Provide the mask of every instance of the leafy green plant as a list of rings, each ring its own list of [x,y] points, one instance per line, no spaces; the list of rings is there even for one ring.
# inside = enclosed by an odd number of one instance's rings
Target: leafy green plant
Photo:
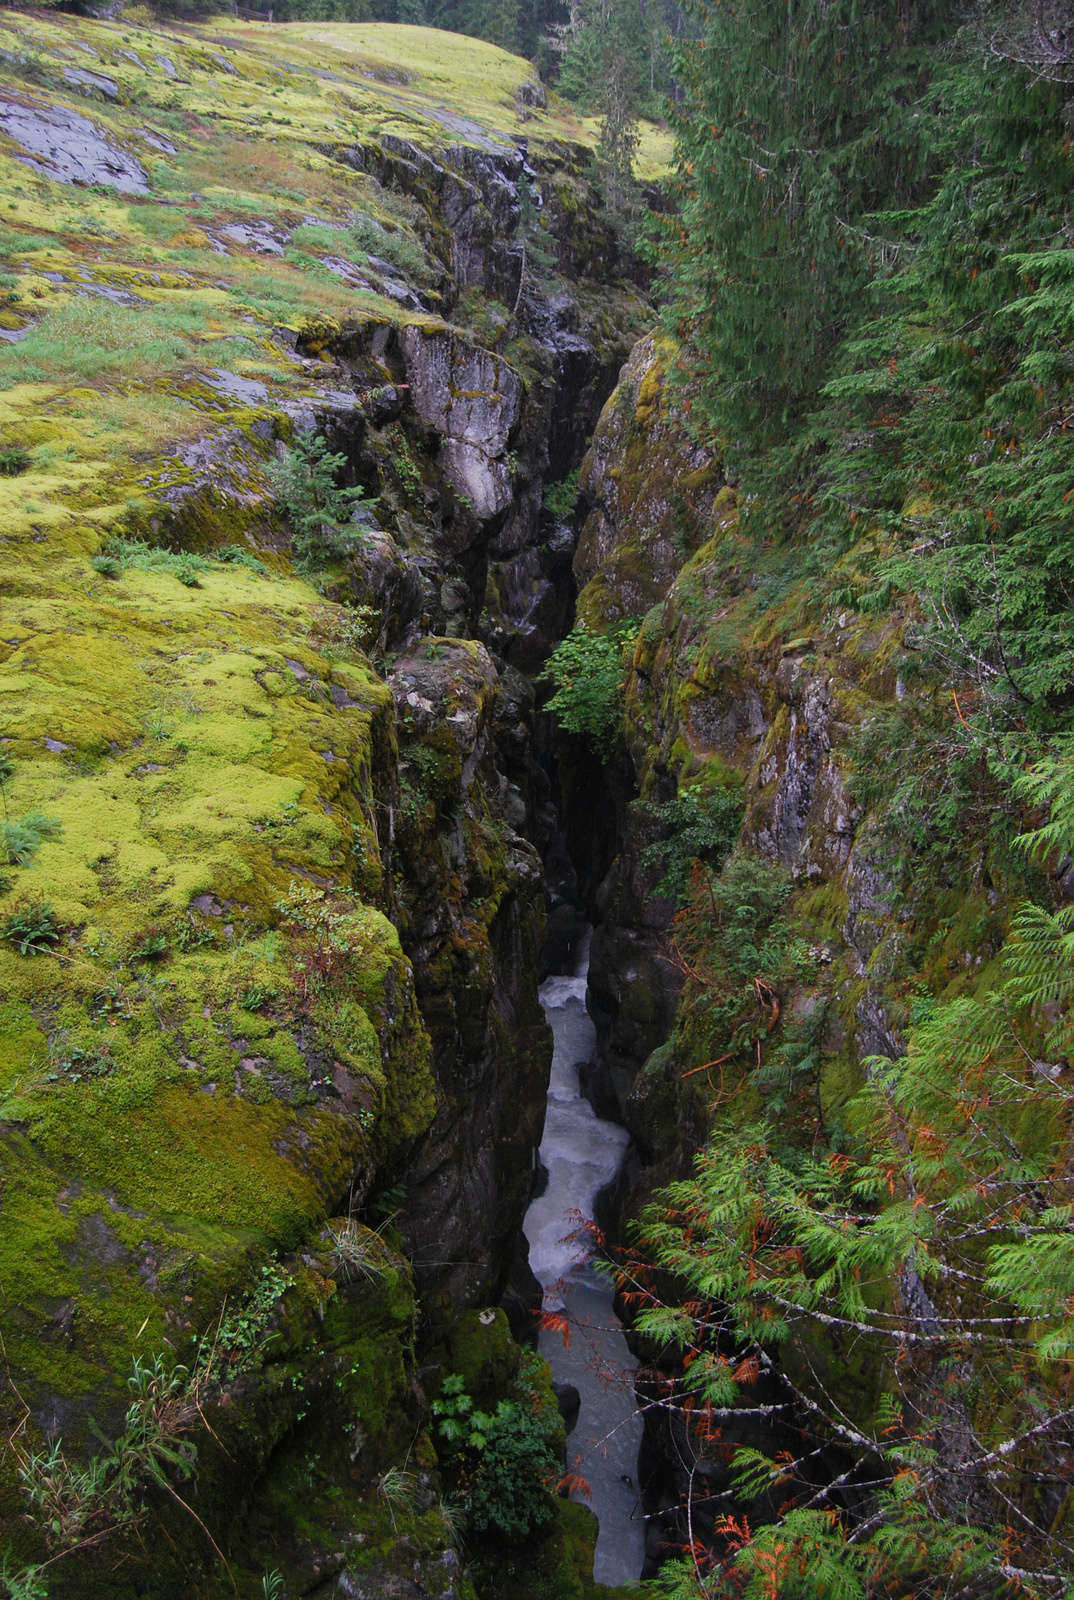
[[[192,921],[184,919],[178,923],[174,936],[176,949],[184,953],[191,950],[211,947],[217,943],[219,935],[213,926],[199,926]]]
[[[606,744],[614,736],[622,710],[624,683],[628,667],[627,648],[637,633],[637,622],[629,621],[614,626],[603,633],[592,632],[580,623],[556,648],[549,660],[548,672],[555,686],[555,692],[548,705],[564,728],[573,733],[586,734],[600,744]]]
[[[238,1002],[242,1008],[256,1013],[271,1002],[279,998],[279,990],[274,987],[256,982],[243,991]]]
[[[16,476],[26,471],[32,463],[32,458],[30,452],[17,446],[0,449],[0,475],[9,476]]]
[[[4,1592],[5,1600],[48,1600],[48,1582],[43,1575],[44,1567],[40,1565],[19,1568],[9,1550],[0,1559],[0,1588]]]
[[[460,1374],[449,1375],[431,1409],[437,1421],[437,1435],[447,1468],[458,1484],[460,1496],[477,1531],[515,1543],[522,1541],[548,1522],[553,1513],[549,1487],[560,1475],[560,1466],[553,1448],[558,1421],[538,1407],[535,1394],[521,1385],[518,1399],[499,1401],[493,1414],[475,1409]]]
[[[482,1413],[474,1411],[472,1399],[466,1390],[465,1380],[460,1374],[450,1374],[443,1382],[440,1396],[432,1402],[432,1415],[438,1419],[437,1431],[438,1437],[452,1447],[466,1444],[476,1449],[483,1448],[485,1440],[480,1424],[485,1420]]]
[[[376,925],[377,913],[353,896],[340,894],[331,897],[315,885],[293,879],[287,897],[276,905],[298,946],[296,963],[301,985],[308,993],[321,988],[347,970],[349,959],[369,949]]]
[[[405,1182],[400,1181],[390,1187],[377,1191],[372,1197],[369,1203],[369,1212],[384,1221],[391,1221],[405,1206],[407,1198],[407,1188]]]
[[[391,447],[391,460],[396,473],[405,492],[415,496],[421,489],[421,472],[410,442],[401,426],[397,422],[388,431],[386,437]]]
[[[0,924],[0,938],[8,940],[22,956],[49,954],[52,946],[58,943],[60,936],[55,924],[53,911],[50,902],[24,902],[16,906]]]
[[[250,550],[243,546],[235,544],[229,544],[221,547],[215,553],[216,559],[234,565],[240,565],[259,575],[270,576],[269,568],[253,554]]]
[[[130,962],[148,962],[161,960],[168,952],[168,935],[163,929],[150,925],[136,939],[129,956]]]
[[[643,808],[650,819],[669,833],[669,837],[643,848],[640,859],[644,867],[664,867],[664,874],[658,886],[659,892],[673,898],[680,907],[688,900],[695,863],[701,863],[709,870],[718,870],[733,848],[742,822],[743,806],[739,791],[719,788],[707,790],[696,784],[685,786],[674,800],[648,805]]]
[[[578,469],[574,469],[564,480],[546,485],[543,492],[543,507],[556,519],[568,519],[573,512],[578,496]]]
[[[351,658],[357,655],[365,655],[373,649],[381,629],[381,620],[376,608],[367,604],[357,604],[345,608],[335,607],[318,612],[312,635],[317,647],[329,661]]]
[[[83,1078],[99,1078],[108,1076],[115,1069],[116,1063],[107,1046],[91,1046],[87,1048],[76,1045],[63,1052],[57,1064],[71,1082],[79,1082]],[[50,1081],[59,1077],[58,1073],[48,1075]]]
[[[286,1588],[282,1574],[276,1569],[265,1570],[262,1576],[261,1585],[263,1600],[285,1600]]]
[[[264,1362],[269,1346],[277,1336],[270,1326],[282,1297],[295,1281],[276,1263],[262,1265],[254,1284],[237,1307],[221,1315],[213,1336],[202,1339],[197,1366],[198,1377],[207,1380],[225,1382],[241,1373],[258,1369]]]
[[[25,867],[29,865],[44,841],[62,836],[62,826],[58,820],[37,812],[26,815],[16,822],[6,821],[0,826],[0,838],[9,864]]]
[[[171,570],[176,578],[185,586],[191,588],[201,587],[199,574],[205,570],[204,565],[186,556],[181,556]]]
[[[343,557],[355,548],[362,535],[353,520],[354,507],[365,498],[362,488],[337,488],[337,477],[347,464],[343,453],[331,453],[323,436],[310,433],[298,433],[293,446],[269,467],[269,477],[278,501],[290,521],[293,531],[293,547],[299,563],[306,570],[315,570]]]

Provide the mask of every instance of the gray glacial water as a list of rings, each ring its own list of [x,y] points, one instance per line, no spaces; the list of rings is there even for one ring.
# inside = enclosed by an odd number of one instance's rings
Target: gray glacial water
[[[633,1395],[633,1373],[636,1366],[614,1313],[612,1286],[585,1263],[585,1243],[574,1237],[580,1216],[592,1220],[596,1195],[617,1176],[630,1139],[620,1126],[599,1119],[580,1091],[578,1069],[592,1054],[596,1034],[585,1005],[589,937],[581,949],[576,976],[548,978],[539,991],[555,1042],[540,1158],[549,1175],[546,1192],[531,1203],[524,1222],[532,1270],[543,1287],[545,1310],[564,1310],[570,1325],[569,1349],[559,1331],[543,1330],[538,1344],[557,1381],[573,1384],[582,1398],[578,1421],[567,1441],[567,1467],[587,1480],[591,1496],[575,1495],[594,1510],[600,1522],[593,1576],[605,1585],[637,1581],[644,1560],[644,1529],[636,1484],[642,1426]]]

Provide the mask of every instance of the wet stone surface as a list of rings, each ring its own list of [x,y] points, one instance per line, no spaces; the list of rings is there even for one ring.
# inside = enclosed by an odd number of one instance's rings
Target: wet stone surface
[[[98,127],[87,117],[62,107],[41,107],[4,96],[0,101],[0,128],[27,154],[18,158],[47,176],[67,183],[108,185],[123,192],[140,193],[149,192],[146,171],[136,159],[110,143]]]

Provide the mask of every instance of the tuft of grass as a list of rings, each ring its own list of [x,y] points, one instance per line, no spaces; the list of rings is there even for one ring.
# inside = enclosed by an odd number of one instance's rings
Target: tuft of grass
[[[169,395],[141,389],[130,395],[114,392],[101,394],[94,402],[91,414],[92,425],[86,431],[88,437],[115,435],[114,447],[120,458],[128,459],[131,449],[152,450],[167,443],[201,436],[205,429],[205,416],[194,405]]]
[[[57,838],[62,834],[61,822],[35,811],[14,822],[6,820],[0,827],[0,838],[9,864],[25,867],[29,865],[44,840]]]
[[[53,307],[19,345],[0,346],[0,386],[11,388],[15,383],[139,379],[148,381],[177,370],[191,353],[183,334],[193,323],[192,315],[151,308],[134,309],[102,299],[78,298]]]
[[[200,575],[211,570],[211,562],[205,558],[188,552],[176,552],[152,546],[142,540],[116,536],[108,541],[104,554],[118,564],[120,571],[130,569],[171,574],[187,587],[200,587]]]
[[[0,223],[0,260],[7,261],[18,255],[50,248],[52,240],[33,234],[20,232]]]
[[[400,1467],[391,1467],[381,1474],[377,1481],[378,1492],[388,1505],[394,1529],[395,1525],[395,1511],[408,1512],[413,1511],[416,1505],[420,1486],[418,1478],[413,1474]]]
[[[352,259],[361,264],[370,256],[384,260],[405,278],[420,281],[428,279],[431,270],[424,249],[411,234],[396,226],[387,226],[364,214],[359,214],[345,230],[337,230],[322,224],[307,224],[296,229],[292,237],[294,244],[304,250],[313,250]]]
[[[331,1244],[330,1254],[334,1270],[343,1282],[355,1281],[360,1278],[372,1282],[383,1276],[383,1269],[373,1258],[373,1241],[376,1236],[369,1232],[360,1232],[352,1220],[348,1220],[344,1225],[338,1228],[329,1227],[328,1231]]]

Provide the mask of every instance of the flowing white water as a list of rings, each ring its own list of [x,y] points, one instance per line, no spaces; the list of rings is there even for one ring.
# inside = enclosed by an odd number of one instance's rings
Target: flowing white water
[[[540,998],[555,1039],[541,1159],[549,1174],[546,1192],[531,1203],[524,1222],[531,1267],[543,1288],[545,1310],[564,1312],[570,1328],[569,1348],[558,1330],[541,1331],[539,1346],[557,1381],[572,1384],[582,1397],[578,1421],[567,1442],[568,1467],[586,1480],[591,1496],[575,1495],[594,1510],[600,1523],[594,1566],[594,1579],[605,1584],[631,1582],[639,1578],[644,1558],[644,1531],[636,1482],[642,1424],[633,1399],[633,1373],[636,1366],[614,1313],[612,1286],[585,1264],[585,1238],[578,1235],[580,1219],[592,1220],[595,1196],[617,1176],[630,1140],[624,1128],[599,1119],[580,1091],[578,1065],[590,1060],[596,1035],[585,1005],[589,936],[580,948],[575,977],[549,977],[541,987]]]

